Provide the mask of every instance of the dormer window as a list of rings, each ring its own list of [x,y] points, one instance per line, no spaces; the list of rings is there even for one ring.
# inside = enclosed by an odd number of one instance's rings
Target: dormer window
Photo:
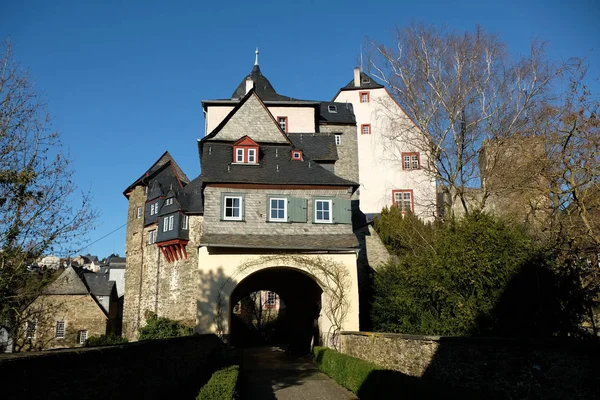
[[[165,205],[168,206],[173,204],[173,198],[170,198],[166,199]]]
[[[369,78],[365,77],[362,78],[362,83],[365,84],[367,84],[371,82],[371,80]]]
[[[328,107],[328,111],[331,113],[337,113],[337,106],[335,105],[329,105]]]
[[[233,164],[258,164],[259,145],[247,136],[245,136],[233,144]]]
[[[295,160],[302,160],[302,151],[297,150],[293,150],[292,153],[292,159]]]

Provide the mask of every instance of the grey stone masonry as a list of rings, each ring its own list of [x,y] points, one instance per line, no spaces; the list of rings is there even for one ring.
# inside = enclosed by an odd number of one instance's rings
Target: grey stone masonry
[[[284,143],[288,142],[278,125],[269,112],[267,108],[263,105],[254,93],[247,100],[235,113],[221,129],[214,138],[214,140],[228,140],[235,141],[248,134],[250,126],[252,132],[249,136],[256,142]]]
[[[267,235],[352,234],[352,224],[335,224],[313,223],[313,198],[318,197],[328,197],[349,200],[351,195],[345,187],[337,189],[333,188],[328,190],[318,189],[301,190],[297,189],[245,189],[208,186],[204,190],[205,199],[203,232],[207,234],[246,234]],[[298,198],[306,198],[308,206],[308,219],[306,223],[271,222],[267,221],[267,195],[280,195]],[[243,193],[245,202],[245,221],[221,221],[221,193]]]
[[[337,145],[338,159],[335,164],[335,174],[340,177],[355,182],[359,182],[358,157],[358,151],[356,134],[356,125],[343,124],[337,125],[328,124],[326,125],[320,125],[319,128],[320,132],[337,133],[341,133],[341,143]]]

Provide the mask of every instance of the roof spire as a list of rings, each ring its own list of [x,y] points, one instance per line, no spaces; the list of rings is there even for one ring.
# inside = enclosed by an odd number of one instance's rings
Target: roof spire
[[[255,61],[254,65],[257,66],[258,66],[258,59],[259,51],[258,46],[255,51]]]

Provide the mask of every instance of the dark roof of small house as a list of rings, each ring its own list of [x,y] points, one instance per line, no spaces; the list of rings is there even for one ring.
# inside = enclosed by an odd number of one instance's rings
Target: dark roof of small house
[[[141,184],[146,184],[157,175],[159,172],[164,171],[170,166],[172,167],[172,173],[162,174],[160,182],[163,188],[169,187],[174,183],[177,187],[181,185],[184,186],[189,182],[189,180],[167,150],[145,173],[128,187],[123,193],[126,197],[129,191]],[[170,176],[172,178],[166,178]]]
[[[126,264],[126,258],[117,256],[118,255],[111,254],[110,256],[106,258],[105,263],[107,265],[113,268],[113,267]]]
[[[69,265],[62,273],[59,277],[45,288],[42,293],[49,295],[81,295],[89,293],[88,289],[80,277],[77,270]]]
[[[173,201],[172,204],[168,205],[164,202],[158,214],[158,216],[163,216],[165,215],[174,213],[181,210],[182,208],[179,202],[178,197],[174,197],[174,195],[173,191],[169,191],[169,193],[173,193],[171,195],[167,194],[167,198],[173,197]]]
[[[97,256],[87,255],[82,255],[81,257],[83,258],[84,262],[84,264],[98,263],[99,261]]]
[[[304,155],[313,160],[318,161],[334,161],[338,159],[337,147],[335,141],[335,134],[327,133],[289,133],[288,136],[291,139],[295,146],[302,150]]]
[[[277,249],[318,250],[348,250],[358,247],[358,242],[354,234],[314,235],[246,235],[224,234],[204,234],[200,241],[200,245],[219,247],[231,247],[244,248]]]
[[[354,83],[354,78],[345,86],[339,90],[344,90],[367,89],[373,89],[384,88],[384,86],[375,81],[372,77],[363,72],[360,72],[361,84],[357,87]],[[363,81],[368,80],[368,83]]]
[[[204,144],[202,151],[202,169],[201,178],[204,183],[213,183],[217,182],[228,183],[282,184],[312,185],[357,186],[357,183],[341,178],[322,167],[306,155],[303,160],[293,160],[291,156],[292,146],[286,145],[262,145],[259,149],[259,165],[237,164],[232,164],[233,151],[231,143],[210,142]]]
[[[199,214],[203,213],[203,194],[202,189],[203,183],[200,176],[190,182],[178,196],[178,200],[180,203],[183,211],[189,214]]]
[[[83,278],[90,292],[95,296],[109,296],[115,286],[115,282],[109,280],[109,274],[105,273],[84,273]]]
[[[284,96],[277,93],[267,78],[262,73],[258,65],[254,65],[250,74],[245,77],[244,78],[232,94],[232,99],[242,99],[246,94],[246,80],[249,76],[254,83],[254,88],[256,92],[263,101],[296,101],[298,100],[288,96]]]
[[[353,107],[351,103],[329,102],[321,102],[319,112],[319,123],[332,123],[351,124],[355,124],[356,122],[355,116],[353,111]],[[335,111],[330,110],[330,107],[335,109]]]

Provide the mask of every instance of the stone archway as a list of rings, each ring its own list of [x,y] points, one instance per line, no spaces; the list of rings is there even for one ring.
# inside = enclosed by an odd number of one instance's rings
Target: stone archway
[[[304,271],[288,267],[271,267],[253,272],[238,283],[230,295],[229,310],[230,344],[238,346],[246,346],[262,344],[268,339],[273,343],[281,344],[285,343],[290,344],[290,350],[305,354],[310,348],[311,341],[318,344],[320,339],[319,320],[321,309],[323,290],[312,275]],[[276,292],[285,308],[269,328],[275,330],[269,338],[261,337],[255,333],[249,324],[246,316],[234,313],[234,307],[249,295],[260,291]],[[263,304],[251,304],[260,308]]]

